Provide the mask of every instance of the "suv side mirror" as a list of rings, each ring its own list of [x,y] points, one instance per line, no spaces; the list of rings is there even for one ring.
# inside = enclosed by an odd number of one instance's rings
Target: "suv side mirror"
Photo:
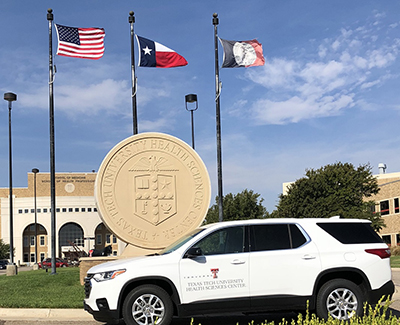
[[[190,248],[189,248],[185,255],[185,257],[190,258],[195,258],[203,255],[201,248],[197,247],[192,247]]]

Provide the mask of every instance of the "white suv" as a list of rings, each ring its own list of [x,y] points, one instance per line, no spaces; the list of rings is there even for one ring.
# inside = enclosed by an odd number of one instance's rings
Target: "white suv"
[[[391,279],[390,254],[388,247],[372,229],[368,220],[340,219],[335,217],[328,219],[270,219],[224,222],[204,226],[188,234],[169,247],[155,255],[118,260],[98,265],[90,269],[85,280],[85,308],[96,320],[111,323],[123,318],[126,324],[154,324],[169,325],[173,316],[190,316],[228,312],[261,312],[283,310],[306,310],[308,301],[310,310],[315,310],[318,316],[326,318],[329,314],[335,318],[345,319],[362,313],[364,302],[375,303],[383,296],[391,296],[395,289]]]

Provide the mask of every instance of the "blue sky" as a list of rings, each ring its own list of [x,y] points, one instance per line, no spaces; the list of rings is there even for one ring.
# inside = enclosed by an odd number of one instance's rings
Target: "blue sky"
[[[176,136],[191,145],[190,113],[185,110],[185,94],[197,93],[199,108],[194,114],[196,149],[208,168],[212,185],[212,204],[217,193],[214,50],[212,15],[215,11],[219,17],[218,33],[221,38],[233,40],[247,40],[255,38],[262,43],[266,64],[262,67],[221,69],[222,92],[221,98],[223,172],[224,194],[240,192],[247,188],[259,193],[270,213],[276,206],[283,183],[303,177],[306,169],[316,168],[337,162],[349,162],[355,165],[370,163],[375,174],[381,161],[387,165],[387,172],[400,172],[400,127],[400,68],[400,1],[341,0],[329,1],[274,1],[266,0],[236,1],[98,1],[32,1],[2,0],[0,4],[0,93],[13,92],[19,96],[12,109],[13,155],[13,187],[27,187],[27,174],[33,167],[49,173],[48,36],[47,8],[53,9],[55,23],[78,27],[104,27],[106,32],[104,56],[99,61],[54,56],[57,69],[54,86],[55,112],[56,172],[88,172],[98,169],[104,157],[113,146],[132,134],[129,10],[135,12],[135,33],[172,48],[187,59],[189,66],[173,69],[137,68],[138,86],[138,132],[163,132]],[[0,187],[8,187],[8,116],[7,101],[0,105]],[[53,28],[53,53],[57,50],[56,34]],[[222,46],[218,47],[222,66]]]

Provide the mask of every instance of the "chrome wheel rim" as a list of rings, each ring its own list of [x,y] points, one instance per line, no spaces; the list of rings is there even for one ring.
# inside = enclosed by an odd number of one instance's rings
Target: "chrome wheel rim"
[[[327,298],[326,305],[328,312],[333,318],[341,320],[346,320],[352,317],[356,314],[358,303],[356,295],[350,290],[346,288],[338,288],[331,292]]]
[[[163,319],[165,312],[165,307],[163,302],[158,296],[151,294],[143,294],[137,298],[133,304],[132,309],[132,314],[133,318],[137,324],[143,325],[147,325],[160,324]]]

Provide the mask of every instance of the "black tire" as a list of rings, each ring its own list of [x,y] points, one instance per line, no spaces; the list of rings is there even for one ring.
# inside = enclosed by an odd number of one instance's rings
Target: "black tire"
[[[122,312],[124,321],[128,325],[151,325],[155,324],[160,325],[168,325],[171,323],[173,315],[173,307],[171,299],[167,292],[163,289],[154,285],[142,285],[131,291],[127,296],[123,304]]]
[[[329,281],[322,286],[318,293],[317,298],[316,311],[318,316],[326,320],[330,314],[334,319],[347,320],[354,316],[361,316],[363,312],[364,295],[358,286],[349,280],[343,279],[335,279]]]

